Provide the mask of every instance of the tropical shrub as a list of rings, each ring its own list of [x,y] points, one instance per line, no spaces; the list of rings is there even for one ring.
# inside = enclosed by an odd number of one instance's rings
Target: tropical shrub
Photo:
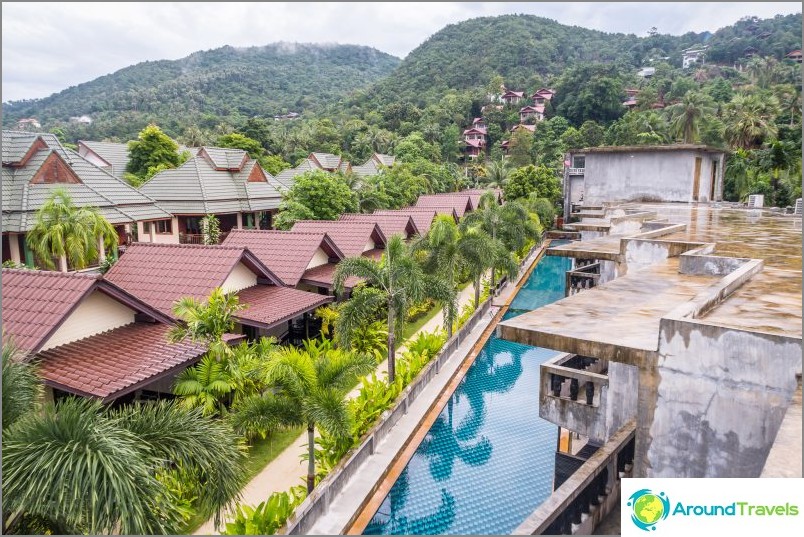
[[[296,486],[285,492],[274,492],[267,501],[261,503],[255,507],[237,505],[234,520],[226,523],[226,530],[221,534],[228,535],[273,535],[282,527],[298,505],[306,498],[307,492],[305,486]]]
[[[432,309],[435,304],[434,300],[430,299],[425,299],[425,300],[414,304],[409,308],[406,317],[406,322],[410,323],[415,321],[420,318]]]
[[[435,356],[443,346],[446,340],[446,334],[442,329],[434,332],[420,332],[412,341],[407,344],[408,351],[413,354],[419,354],[426,353],[431,357]]]

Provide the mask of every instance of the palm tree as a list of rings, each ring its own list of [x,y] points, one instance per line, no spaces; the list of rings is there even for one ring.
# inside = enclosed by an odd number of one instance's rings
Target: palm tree
[[[762,98],[755,95],[738,95],[724,107],[725,136],[729,144],[734,148],[750,149],[758,147],[768,138],[774,138],[778,132],[775,121],[779,106],[776,97]]]
[[[498,187],[502,188],[511,172],[512,168],[508,160],[502,157],[500,161],[491,161],[484,166],[485,184],[489,187]]]
[[[30,412],[3,431],[3,495],[6,533],[33,524],[66,534],[161,534],[180,533],[181,518],[174,504],[175,496],[155,475],[177,465],[190,471],[199,484],[198,509],[204,515],[215,513],[215,525],[219,524],[221,511],[237,499],[244,479],[242,446],[233,440],[231,431],[224,423],[202,417],[200,411],[183,409],[171,402],[145,403],[110,409],[95,401],[70,397],[39,412]]]
[[[518,274],[518,266],[511,253],[500,240],[494,239],[476,225],[464,230],[459,243],[459,250],[474,281],[475,298],[474,303],[476,309],[479,305],[480,289],[482,276],[490,269],[496,269],[512,278]]]
[[[347,258],[339,263],[335,273],[334,283],[337,294],[342,294],[344,281],[350,276],[362,277],[369,287],[368,292],[357,293],[341,307],[337,328],[339,341],[348,347],[350,340],[357,327],[363,324],[377,311],[387,307],[388,345],[388,364],[389,384],[395,380],[395,348],[396,334],[404,329],[405,314],[412,305],[428,298],[444,302],[455,302],[455,292],[441,279],[425,273],[417,262],[411,250],[403,241],[400,235],[393,235],[389,241],[381,260],[377,261],[364,257]]]
[[[68,261],[77,269],[83,268],[99,256],[99,247],[105,249],[112,248],[117,244],[118,236],[113,226],[93,207],[78,207],[74,205],[68,191],[63,188],[55,188],[37,212],[35,223],[26,238],[28,246],[39,258],[44,265],[51,269],[55,268],[53,257],[59,258],[59,268],[63,273],[68,271]]]
[[[10,338],[2,345],[2,427],[4,431],[22,416],[35,407],[41,392],[41,386],[32,366],[22,361],[22,354]]]
[[[170,341],[176,343],[188,338],[195,342],[202,342],[209,345],[209,352],[219,360],[231,354],[228,344],[223,341],[223,335],[233,331],[235,327],[234,315],[245,306],[239,305],[239,298],[233,294],[225,294],[221,288],[215,288],[205,302],[201,302],[191,297],[183,297],[174,304],[173,309],[174,315],[184,322],[173,326],[168,335]]]
[[[308,465],[307,486],[309,494],[315,486],[315,426],[319,427],[336,437],[348,436],[351,431],[351,417],[344,397],[360,375],[367,373],[375,367],[375,362],[371,357],[330,347],[316,350],[315,344],[307,343],[307,348],[282,347],[270,355],[265,368],[265,381],[277,389],[276,394],[270,393],[245,399],[240,409],[242,421],[250,421],[252,427],[262,427],[266,429],[282,424],[291,426],[306,425],[308,436]]]
[[[707,95],[698,92],[688,91],[683,97],[682,102],[671,106],[667,108],[670,119],[670,124],[672,135],[683,139],[683,142],[688,144],[697,142],[700,138],[699,133],[701,123],[711,116],[715,115],[716,109],[711,100]]]
[[[218,360],[208,354],[203,357],[199,364],[185,369],[178,374],[175,380],[173,390],[174,394],[181,396],[180,404],[188,409],[201,408],[204,416],[208,417],[220,414],[225,411],[224,398],[231,394],[236,386],[224,362]]]

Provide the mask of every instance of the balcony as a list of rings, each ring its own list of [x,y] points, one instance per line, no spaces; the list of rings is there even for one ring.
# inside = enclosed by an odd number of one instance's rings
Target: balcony
[[[201,245],[205,244],[204,239],[204,234],[179,233],[179,244],[197,244]],[[220,232],[218,244],[222,243],[228,235],[228,232]]]
[[[596,261],[592,261],[585,264],[565,273],[566,282],[565,283],[565,296],[571,296],[580,292],[594,287],[598,284],[600,277],[600,263]],[[585,261],[580,259],[576,261],[579,265]]]
[[[584,175],[585,168],[568,168],[568,175]]]

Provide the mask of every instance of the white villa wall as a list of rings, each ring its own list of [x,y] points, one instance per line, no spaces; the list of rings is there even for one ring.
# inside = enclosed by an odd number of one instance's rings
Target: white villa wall
[[[82,302],[48,340],[41,350],[46,350],[126,325],[135,322],[135,311],[99,291],[94,291]]]
[[[247,288],[251,287],[257,284],[257,275],[242,263],[238,263],[221,286],[224,293],[235,293]]]
[[[138,242],[145,242],[161,244],[179,244],[178,218],[173,216],[171,226],[172,234],[162,234],[154,232],[150,232],[151,227],[151,222],[137,221],[137,238]]]
[[[368,251],[376,248],[375,243],[372,238],[371,240],[371,237],[364,247],[363,252]]]
[[[311,269],[328,263],[329,259],[326,253],[319,247],[316,251],[311,260],[307,265],[307,269]]]

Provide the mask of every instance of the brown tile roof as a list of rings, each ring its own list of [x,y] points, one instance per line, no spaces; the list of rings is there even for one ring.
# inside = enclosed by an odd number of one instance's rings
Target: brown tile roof
[[[395,234],[400,234],[406,239],[420,232],[419,231],[414,220],[409,216],[402,213],[382,214],[375,213],[371,214],[355,214],[349,213],[340,215],[339,220],[346,221],[356,221],[377,223],[384,234],[388,238]]]
[[[458,193],[444,193],[446,194],[423,195],[418,198],[416,205],[418,207],[453,207],[460,219],[466,212],[474,208],[472,204],[471,199],[468,194]]]
[[[479,205],[480,198],[487,192],[491,192],[494,193],[498,201],[502,198],[502,190],[498,188],[494,188],[492,189],[469,189],[461,191],[461,194],[465,194],[469,195],[472,202],[473,207],[476,209]]]
[[[378,210],[372,213],[376,215],[395,214],[399,214],[408,215],[412,218],[418,229],[420,234],[426,234],[429,230],[436,215],[438,214],[434,208],[418,207],[406,207],[406,208],[390,210],[391,209],[382,210]]]
[[[221,286],[234,268],[241,261],[259,276],[280,285],[280,279],[274,275],[249,249],[240,247],[139,243],[133,243],[106,274],[106,279],[173,318],[172,307],[175,301],[188,296],[204,301],[214,288]]]
[[[189,365],[203,355],[207,350],[205,345],[187,340],[179,343],[169,343],[166,337],[171,325],[157,323],[134,323],[39,353],[40,360],[38,371],[48,385],[76,394],[95,397],[108,401],[135,390],[165,375]],[[225,340],[232,342],[243,337],[227,333]]]
[[[306,271],[301,279],[302,283],[315,286],[324,287],[331,289],[333,288],[334,276],[337,266],[335,263],[327,263],[313,268]],[[351,276],[346,279],[344,283],[344,288],[351,289],[362,280],[356,277]]]
[[[102,280],[96,275],[17,269],[2,269],[3,298],[2,305],[3,339],[11,338],[18,347],[24,351],[33,353],[39,350],[84,298],[97,289],[137,311],[164,322],[169,322],[169,318],[116,287],[110,283]]]
[[[306,270],[316,251],[320,247],[331,257],[343,259],[344,255],[326,233],[312,233],[293,231],[285,231],[243,230],[233,229],[224,241],[222,246],[247,247],[286,285],[292,287],[296,286]]]
[[[331,296],[318,294],[285,287],[262,285],[258,285],[243,290],[238,293],[241,305],[246,305],[246,308],[238,312],[236,317],[248,325],[256,325],[266,329],[293,318],[304,312],[310,311],[335,299]]]
[[[327,233],[341,251],[345,257],[356,257],[362,255],[363,250],[369,239],[373,239],[376,245],[386,246],[386,238],[379,226],[370,222],[344,221],[309,220],[295,222],[292,231]]]

